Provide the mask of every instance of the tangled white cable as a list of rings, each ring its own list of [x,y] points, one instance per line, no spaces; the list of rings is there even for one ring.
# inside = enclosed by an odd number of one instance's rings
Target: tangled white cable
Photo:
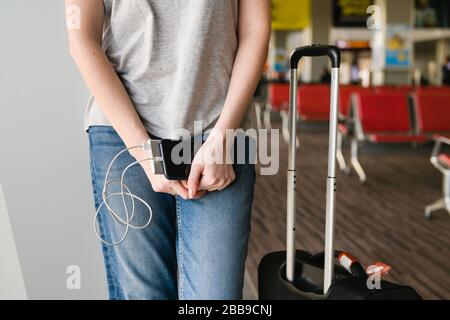
[[[150,150],[150,139],[148,142],[139,146],[131,147],[123,150],[116,155],[112,160],[107,170],[102,192],[102,202],[97,208],[95,216],[94,225],[95,233],[102,243],[109,246],[115,246],[121,244],[126,238],[130,229],[141,230],[147,227],[151,222],[153,214],[152,209],[146,201],[132,193],[130,189],[124,184],[124,179],[127,172],[130,168],[143,162],[157,160],[159,159],[151,157],[140,161],[136,161],[127,166],[122,172],[120,180],[109,180],[110,172],[116,160],[124,153],[134,149],[139,149]],[[114,242],[110,242],[104,239],[101,235],[98,224],[98,219],[100,214],[100,210],[104,207],[106,207],[108,214],[119,224],[125,227],[125,231],[119,241]],[[145,224],[140,226],[131,224],[135,216],[135,200],[143,204],[148,209],[149,216]],[[113,210],[108,202],[111,198],[121,196],[124,210],[125,212],[125,219],[121,218],[119,214],[114,210]],[[120,192],[114,193],[109,195],[107,194],[108,188],[112,184],[120,184]],[[130,197],[131,201],[132,209],[130,214],[127,204],[126,197]]]

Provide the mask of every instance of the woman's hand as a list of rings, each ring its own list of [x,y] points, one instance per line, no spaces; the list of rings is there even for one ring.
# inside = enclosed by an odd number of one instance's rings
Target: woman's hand
[[[202,192],[209,192],[222,190],[229,186],[236,178],[234,170],[229,155],[230,145],[226,141],[225,135],[219,134],[217,135],[212,133],[197,153],[193,161],[187,185],[188,189],[188,195],[189,199],[193,199],[203,195]]]
[[[184,185],[179,181],[168,180],[165,176],[153,174],[152,172],[148,172],[148,170],[145,170],[148,178],[151,184],[154,191],[160,193],[165,193],[173,195],[179,195],[184,199],[188,199],[188,191]]]
[[[188,194],[187,183],[185,182],[168,180],[165,176],[161,175],[154,174],[152,166],[150,161],[143,161],[148,158],[148,152],[140,149],[136,149],[136,150],[129,151],[135,159],[142,162],[140,163],[146,174],[151,184],[154,191],[158,193],[165,193],[173,195],[178,195],[185,199],[189,199]],[[195,198],[198,198],[204,195],[205,192],[199,192]]]

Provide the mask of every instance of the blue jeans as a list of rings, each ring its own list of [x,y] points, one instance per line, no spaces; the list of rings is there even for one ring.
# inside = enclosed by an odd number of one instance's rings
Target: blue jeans
[[[198,200],[185,200],[178,196],[154,192],[141,166],[136,166],[129,170],[125,179],[125,183],[133,193],[142,198],[153,208],[153,219],[149,226],[142,230],[131,230],[123,244],[114,247],[102,245],[110,299],[116,300],[129,299],[163,300],[184,299],[188,300],[207,299],[215,300],[241,299],[245,266],[250,230],[250,222],[255,180],[255,169],[253,164],[235,164],[236,181],[224,190],[209,193]],[[91,168],[95,204],[97,208],[102,201],[101,194],[106,171],[113,157],[126,146],[112,127],[94,126],[89,129]],[[101,236],[108,241],[116,241],[121,238],[125,228],[111,218],[102,207],[98,222]],[[111,180],[119,178],[124,168],[135,160],[127,153],[118,159],[110,175]],[[132,224],[139,225],[145,224],[148,214],[144,207],[136,204],[136,216]],[[111,200],[112,207],[118,200]]]

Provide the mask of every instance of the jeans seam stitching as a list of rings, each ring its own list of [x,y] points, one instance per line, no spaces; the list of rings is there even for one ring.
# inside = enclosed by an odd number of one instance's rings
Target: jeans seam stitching
[[[181,216],[179,206],[179,201],[177,197],[175,198],[176,206],[177,221],[178,233],[179,257],[178,267],[179,269],[179,290],[180,300],[184,299],[184,288],[183,267],[183,249],[181,229]]]

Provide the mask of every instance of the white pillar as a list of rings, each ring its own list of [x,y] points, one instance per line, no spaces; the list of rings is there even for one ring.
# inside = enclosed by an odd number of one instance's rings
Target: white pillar
[[[414,0],[377,0],[373,3],[380,9],[380,29],[378,32],[374,32],[374,41],[373,60],[386,59],[382,52],[386,53],[386,42],[389,25],[400,24],[404,24],[413,27],[414,13]],[[389,68],[382,64],[373,67],[373,82],[375,85],[388,84],[407,84],[411,83],[413,77],[412,63],[411,68]],[[413,47],[411,44],[411,60],[414,56]]]
[[[330,31],[333,25],[333,4],[331,0],[312,0],[311,3],[311,30],[312,32],[311,37],[312,43],[329,44],[330,38]],[[315,58],[310,61],[306,60],[311,64],[311,77],[312,81],[318,82],[322,73],[324,67],[329,66],[329,59],[324,57],[319,58]]]

